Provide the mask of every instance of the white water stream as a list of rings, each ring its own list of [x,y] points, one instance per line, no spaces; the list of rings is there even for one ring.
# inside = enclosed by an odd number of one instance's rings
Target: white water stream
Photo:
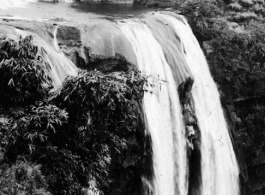
[[[120,23],[119,25],[122,31],[128,38],[132,45],[137,58],[137,64],[140,70],[149,75],[159,76],[159,79],[167,82],[159,84],[159,82],[155,83],[154,93],[152,94],[146,93],[144,99],[144,107],[147,126],[152,138],[154,169],[154,195],[173,195],[177,194],[182,195],[186,195],[186,148],[185,129],[182,122],[181,111],[177,90],[177,87],[174,80],[172,72],[166,60],[161,47],[152,34],[148,27],[140,22],[131,21],[127,21],[124,23]]]
[[[154,195],[187,195],[187,189],[186,154],[185,135],[180,110],[180,105],[177,92],[177,87],[170,68],[160,45],[155,39],[152,33],[145,24],[139,20],[132,21],[129,20],[119,23],[120,28],[130,41],[136,55],[139,69],[148,74],[155,75],[159,75],[160,79],[168,81],[167,83],[156,87],[154,94],[146,94],[144,100],[144,107],[146,118],[147,126],[152,138],[154,178]],[[183,54],[194,78],[194,83],[192,93],[195,104],[195,110],[201,133],[201,165],[202,183],[197,193],[203,195],[239,195],[239,189],[238,177],[239,173],[238,167],[221,105],[217,88],[210,74],[207,62],[199,45],[190,28],[183,18],[180,20],[175,17],[165,14],[155,14],[173,27],[177,36],[180,38],[183,49]],[[175,166],[173,162],[177,162]]]
[[[201,132],[201,150],[202,160],[201,164],[202,174],[202,178],[201,195],[239,195],[239,186],[238,179],[239,171],[233,148],[221,105],[217,88],[211,76],[206,60],[202,51],[188,24],[185,24],[171,16],[161,15],[163,17],[174,26],[176,31],[182,42],[184,51],[188,65],[194,77],[194,83],[192,93],[195,104],[196,114]]]

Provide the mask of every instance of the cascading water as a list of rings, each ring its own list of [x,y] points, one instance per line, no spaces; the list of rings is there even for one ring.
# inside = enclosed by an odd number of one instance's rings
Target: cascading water
[[[154,169],[154,195],[174,195],[176,194],[183,195],[187,194],[186,189],[186,162],[185,129],[182,122],[180,105],[178,97],[177,88],[171,69],[166,60],[161,47],[152,34],[148,27],[139,21],[127,21],[124,23],[120,23],[119,25],[122,31],[128,38],[132,45],[136,55],[138,68],[142,71],[149,75],[158,75],[160,80],[166,82],[161,84],[155,83],[154,94],[146,94],[144,98],[144,107],[146,118],[146,123],[152,138]],[[175,164],[176,158],[177,160],[177,164]]]
[[[182,158],[186,158],[185,151],[186,151],[184,129],[180,116],[180,106],[177,93],[176,78],[174,81],[172,73],[176,67],[172,66],[173,53],[168,52],[164,53],[169,48],[174,48],[178,54],[177,48],[171,47],[169,42],[158,37],[167,36],[170,32],[162,32],[162,36],[160,31],[154,27],[154,23],[147,23],[151,20],[146,19],[146,23],[151,26],[151,30],[139,20],[135,21],[125,21],[119,24],[121,29],[131,42],[137,57],[138,65],[139,69],[151,75],[159,75],[161,80],[167,80],[167,85],[161,85],[161,89],[155,89],[155,95],[147,94],[144,99],[144,108],[147,122],[147,126],[151,134],[153,145],[154,177],[154,195],[187,195],[186,165],[186,161]],[[154,14],[159,24],[163,23],[165,29],[169,25],[173,28],[182,45],[182,52],[179,56],[184,55],[186,63],[190,70],[194,79],[194,85],[192,90],[192,94],[195,104],[195,110],[201,132],[201,172],[202,176],[201,186],[197,193],[203,195],[239,195],[239,189],[238,177],[239,173],[237,163],[219,99],[219,95],[215,84],[210,74],[207,63],[199,45],[185,19],[177,15],[159,14]],[[176,142],[172,141],[175,131],[178,138]],[[175,157],[177,160],[177,168],[172,163]],[[171,68],[168,66],[171,60]],[[174,174],[176,169],[177,175]]]
[[[211,76],[207,63],[198,43],[189,26],[183,18],[184,23],[171,16],[161,15],[163,17],[173,26],[175,27],[176,33],[180,38],[183,44],[183,49],[186,57],[187,63],[191,70],[194,77],[194,85],[192,91],[193,98],[194,98],[196,113],[201,131],[201,147],[202,163],[201,161],[202,178],[201,195],[239,195],[239,189],[238,178],[239,172],[235,156],[221,105],[217,88]]]

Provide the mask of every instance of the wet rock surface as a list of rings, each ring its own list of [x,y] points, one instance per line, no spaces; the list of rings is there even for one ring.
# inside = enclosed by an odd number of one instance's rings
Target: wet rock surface
[[[200,190],[199,189],[201,185],[201,170],[199,164],[201,164],[201,150],[200,152],[201,144],[200,130],[199,128],[197,119],[195,111],[194,103],[192,97],[191,91],[193,84],[194,80],[190,77],[189,76],[184,82],[179,85],[178,89],[180,101],[182,108],[182,110],[183,118],[186,130],[187,153],[189,168],[188,166],[189,172],[188,170],[189,186],[188,193],[189,195],[198,194]]]

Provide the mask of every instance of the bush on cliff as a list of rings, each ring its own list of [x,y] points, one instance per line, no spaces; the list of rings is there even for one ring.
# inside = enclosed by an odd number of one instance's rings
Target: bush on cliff
[[[98,71],[92,72],[82,71],[75,77],[68,77],[61,88],[55,92],[50,93],[51,85],[51,79],[48,73],[49,69],[47,65],[38,54],[38,47],[32,44],[32,37],[20,38],[16,41],[4,38],[0,42],[0,68],[1,76],[0,89],[4,96],[0,98],[0,129],[1,147],[0,170],[4,171],[4,165],[12,164],[11,168],[7,165],[7,170],[11,170],[12,174],[18,170],[13,166],[21,166],[16,164],[18,159],[22,159],[22,161],[40,164],[42,172],[48,185],[47,189],[54,194],[70,195],[79,194],[91,190],[101,194],[100,187],[108,182],[110,168],[113,158],[122,158],[128,147],[128,134],[137,132],[139,125],[140,106],[147,82],[147,77],[138,72],[134,71],[104,74]],[[16,191],[16,179],[0,175],[1,181],[10,182],[9,189]],[[28,186],[37,181],[24,180],[23,186]]]
[[[1,195],[8,195],[12,194],[19,195],[27,194],[36,195],[50,195],[50,194],[47,190],[48,185],[47,184],[44,177],[41,172],[40,168],[42,168],[38,165],[30,164],[31,163],[20,161],[18,161],[10,167],[5,170],[1,173],[0,192]]]
[[[0,43],[0,82],[1,86],[0,91],[0,103],[6,106],[10,105],[12,106],[16,105],[16,106],[28,104],[28,103],[40,100],[47,96],[48,92],[52,86],[52,82],[50,77],[48,75],[47,70],[49,70],[49,65],[43,61],[41,57],[38,52],[38,47],[32,44],[32,36],[25,37],[24,40],[20,35],[17,42],[8,38],[4,38]]]
[[[265,26],[260,25],[251,27],[253,29],[247,31],[243,33],[239,33],[229,30],[224,31],[217,37],[211,41],[211,46],[213,47],[213,51],[207,57],[208,61],[212,68],[211,68],[214,75],[216,75],[215,79],[217,83],[223,86],[225,93],[234,100],[253,96],[257,96],[265,93],[265,89],[264,85],[265,79],[265,40],[263,31]]]
[[[189,0],[185,2],[180,2],[176,4],[174,8],[181,14],[185,16],[187,18],[188,22],[192,28],[193,32],[198,39],[209,39],[213,38],[214,34],[211,32],[216,27],[215,24],[215,19],[223,15],[224,14],[222,8],[223,4],[218,2],[219,1],[203,0]]]

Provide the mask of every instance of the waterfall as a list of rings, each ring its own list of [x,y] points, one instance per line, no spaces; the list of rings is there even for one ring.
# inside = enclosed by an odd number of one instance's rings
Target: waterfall
[[[154,168],[154,195],[173,195],[177,194],[182,195],[186,195],[186,162],[185,129],[182,122],[181,111],[175,80],[169,65],[166,60],[162,49],[160,45],[156,40],[146,25],[139,21],[125,21],[125,23],[121,23],[119,24],[122,31],[127,37],[131,43],[134,51],[136,55],[138,68],[145,73],[149,75],[158,75],[160,81],[166,81],[161,83],[156,82],[153,94],[145,93],[144,102],[144,107],[146,118],[146,124],[151,135],[152,140]]]
[[[83,59],[89,47],[89,54],[105,55],[109,57],[118,54],[125,56],[129,62],[135,63],[139,70],[145,74],[154,76],[149,81],[155,83],[151,93],[146,93],[143,100],[143,108],[145,117],[146,129],[151,135],[153,155],[153,177],[151,181],[143,177],[144,195],[194,195],[194,192],[190,192],[189,186],[193,185],[189,180],[189,164],[187,152],[188,151],[186,129],[182,114],[182,106],[179,99],[178,88],[187,78],[194,79],[191,94],[200,133],[200,152],[201,162],[197,164],[200,174],[200,183],[195,195],[240,195],[238,177],[239,171],[222,108],[217,88],[211,76],[207,62],[198,43],[185,19],[178,15],[167,12],[157,12],[142,16],[138,19],[127,19],[114,22],[110,21],[99,23],[87,24],[80,28],[81,24],[75,28],[80,30],[81,37],[80,44],[75,45]],[[58,25],[54,30],[52,47],[36,34],[17,29],[14,31],[22,36],[33,35],[35,44],[43,48],[39,53],[50,66],[49,72],[53,80],[54,88],[58,88],[67,75],[77,75],[77,67],[64,55],[58,44],[57,37]],[[2,5],[8,6],[15,5],[22,5],[30,0],[0,0]]]
[[[195,106],[195,111],[201,133],[201,166],[201,186],[196,193],[203,195],[239,195],[239,185],[238,178],[239,172],[236,159],[221,105],[217,88],[211,76],[206,60],[200,47],[185,19],[180,16],[172,14],[160,14],[156,13],[142,20],[125,20],[119,23],[120,28],[130,41],[136,55],[138,68],[147,74],[154,75],[158,75],[160,80],[165,80],[167,83],[157,84],[154,90],[154,94],[146,94],[144,98],[144,107],[146,118],[146,125],[152,137],[154,178],[153,180],[154,190],[153,195],[188,195],[187,189],[188,183],[187,178],[185,134],[180,109],[181,109],[178,97],[177,88],[183,72],[183,64],[187,66],[186,69],[191,70],[191,74],[194,79],[194,84],[192,90],[192,95]],[[180,39],[179,45],[175,42],[170,34],[172,30],[166,28],[172,28],[176,36]],[[162,24],[164,27],[157,27]],[[183,59],[184,55],[184,62],[180,63]],[[172,162],[176,161],[176,165]]]
[[[236,159],[226,123],[221,105],[217,88],[212,78],[205,58],[196,39],[187,23],[183,20],[185,24],[173,17],[164,15],[160,15],[175,27],[176,32],[180,38],[183,44],[183,52],[186,57],[187,63],[194,77],[194,85],[192,91],[193,98],[194,98],[196,114],[201,131],[201,147],[202,163],[201,161],[202,178],[201,195],[239,195],[239,189],[238,178],[239,172]]]

